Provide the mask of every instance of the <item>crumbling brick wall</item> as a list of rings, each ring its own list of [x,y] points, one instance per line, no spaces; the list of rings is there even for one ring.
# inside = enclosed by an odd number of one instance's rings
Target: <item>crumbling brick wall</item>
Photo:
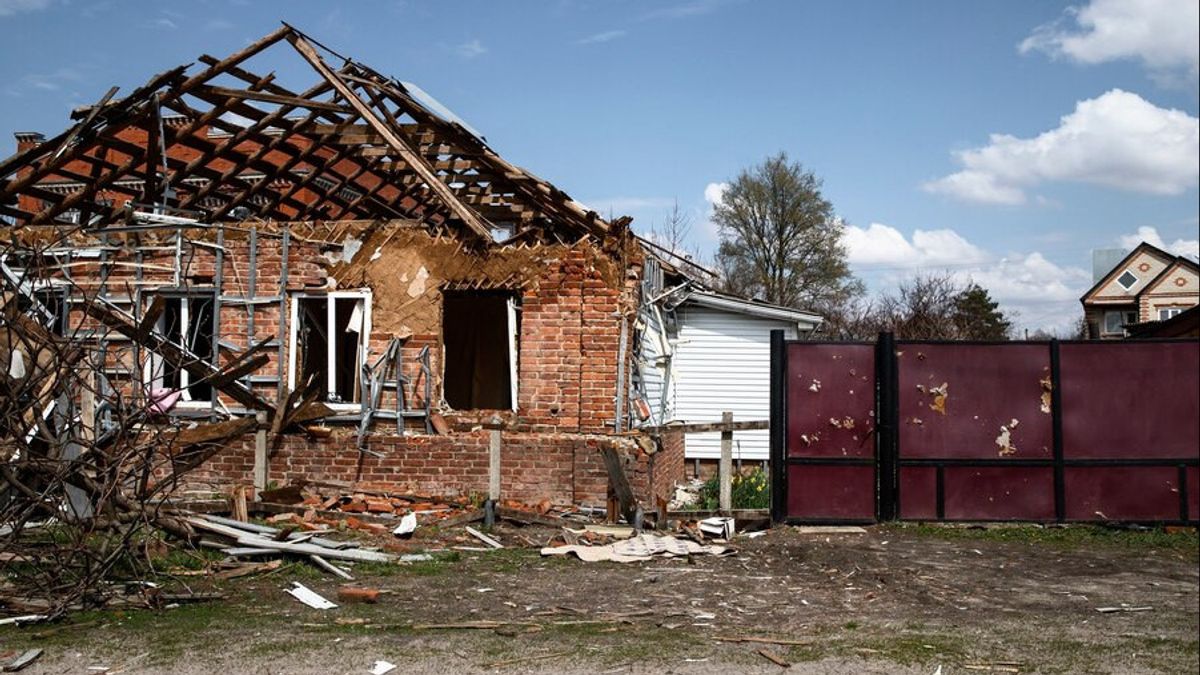
[[[285,436],[269,463],[268,479],[280,485],[306,480],[340,480],[399,491],[412,491],[450,497],[484,495],[488,488],[489,431],[482,430],[445,436],[373,434],[368,448],[383,455],[378,457],[354,451],[354,434],[349,430],[339,430],[328,438],[311,440],[299,435]],[[591,435],[503,431],[502,436],[501,486],[503,498],[535,503],[545,499],[560,505],[584,504],[602,506],[606,503],[608,480],[601,449],[614,446],[623,458],[628,476],[640,500],[653,507],[655,491],[675,481],[664,453],[646,454],[631,439]],[[254,440],[246,436],[190,475],[188,489],[224,493],[227,485],[252,483]]]
[[[442,347],[442,295],[445,289],[477,288],[512,292],[521,298],[517,411],[457,411],[446,414],[456,432],[446,437],[398,436],[390,419],[375,422],[369,445],[385,457],[366,457],[360,474],[352,426],[333,423],[336,441],[316,441],[299,434],[286,436],[271,466],[272,480],[281,481],[317,476],[416,486],[425,491],[465,493],[486,488],[486,432],[471,430],[497,412],[507,425],[505,488],[515,495],[564,502],[603,502],[608,482],[598,447],[616,443],[630,459],[626,470],[640,495],[652,507],[654,494],[667,494],[683,471],[660,453],[647,455],[628,440],[606,438],[615,428],[621,326],[632,316],[638,261],[626,253],[638,249],[584,239],[571,245],[526,243],[472,251],[456,238],[430,232],[407,221],[363,223],[259,224],[256,245],[251,247],[249,224],[224,227],[219,339],[238,348],[272,337],[282,342],[283,369],[279,369],[280,348],[266,349],[269,362],[254,374],[264,377],[251,386],[263,397],[273,401],[280,385],[289,385],[291,315],[296,292],[369,289],[372,297],[367,363],[379,357],[393,337],[402,338],[404,371],[412,381],[410,408],[425,404],[417,356],[422,348],[429,348],[433,407],[441,401]],[[141,264],[142,277],[135,276],[136,265],[108,266],[110,293],[126,288],[141,289],[137,303],[144,312],[160,287],[212,288],[218,272],[214,228],[186,228],[179,284],[174,279],[175,252],[164,244],[171,234],[116,235],[106,242],[90,241],[83,245],[108,244],[112,259]],[[214,461],[207,471],[208,480],[245,480],[253,460],[249,438]],[[255,275],[255,297],[289,295],[284,316],[276,299],[253,305],[253,331],[248,306],[235,298],[251,295],[250,275]],[[130,345],[114,349],[113,360],[123,360],[135,379],[141,377]],[[93,259],[75,270],[101,278],[101,261]],[[286,279],[282,279],[284,227],[290,228]],[[386,390],[381,407],[391,409],[395,395]],[[223,394],[218,407],[239,407]],[[408,431],[422,433],[425,426],[415,419]],[[76,314],[71,321],[77,325],[91,321]],[[222,364],[237,355],[223,353]]]

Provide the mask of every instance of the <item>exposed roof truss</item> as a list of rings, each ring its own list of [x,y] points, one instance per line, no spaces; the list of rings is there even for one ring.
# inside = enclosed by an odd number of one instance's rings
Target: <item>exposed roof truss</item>
[[[57,136],[0,161],[0,217],[17,225],[69,223],[99,227],[126,219],[125,202],[195,212],[207,222],[260,218],[291,221],[396,218],[417,219],[431,226],[456,228],[486,242],[496,226],[520,235],[533,230],[546,239],[570,240],[583,235],[604,236],[609,224],[550,184],[507,162],[461,124],[434,112],[400,82],[352,60],[334,54],[338,67],[327,62],[314,40],[286,25],[225,59],[202,55],[198,68],[190,64],[161,73],[122,99],[112,89],[95,105],[74,111],[75,125]],[[248,60],[276,45],[280,49],[292,48],[319,76],[315,86],[295,93],[276,82],[274,74],[259,75],[245,68]]]

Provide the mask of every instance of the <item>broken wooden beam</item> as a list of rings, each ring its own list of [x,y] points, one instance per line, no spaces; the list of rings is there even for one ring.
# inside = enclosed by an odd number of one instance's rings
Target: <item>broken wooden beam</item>
[[[641,433],[650,434],[658,434],[674,431],[685,433],[696,433],[734,431],[767,430],[770,424],[769,420],[746,420],[741,421],[671,424],[639,427],[626,433],[631,434]]]

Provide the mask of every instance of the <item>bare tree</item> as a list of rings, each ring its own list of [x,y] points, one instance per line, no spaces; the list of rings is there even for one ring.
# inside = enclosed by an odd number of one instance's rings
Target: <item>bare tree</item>
[[[648,234],[651,241],[674,254],[686,257],[696,257],[690,238],[693,221],[691,214],[685,210],[681,210],[677,198],[672,207],[666,214],[661,226],[652,226]]]
[[[1011,330],[1011,323],[985,289],[973,283],[961,284],[948,274],[918,275],[898,285],[894,291],[883,293],[873,300],[863,300],[847,303],[827,315],[823,329],[825,334],[841,339],[873,339],[879,332],[888,331],[903,339],[922,340],[1006,340]]]
[[[133,319],[97,293],[89,275],[64,275],[61,253],[74,243],[68,232],[31,243],[17,243],[15,236],[0,248],[0,514],[0,613],[35,614],[52,618],[72,609],[103,605],[121,592],[111,581],[116,569],[132,575],[153,565],[149,553],[164,532],[188,540],[193,532],[167,501],[183,476],[222,449],[228,440],[255,427],[253,418],[187,426],[158,412],[147,386],[136,377],[119,384],[107,378],[116,362],[137,363],[135,342],[116,334]],[[180,369],[197,367],[175,351],[170,358]],[[216,383],[227,371],[213,370],[208,379]]]

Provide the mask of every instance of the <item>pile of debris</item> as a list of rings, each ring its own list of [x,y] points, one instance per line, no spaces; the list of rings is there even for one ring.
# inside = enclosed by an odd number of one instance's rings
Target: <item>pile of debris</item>
[[[220,550],[231,559],[255,559],[284,556],[307,560],[322,570],[347,580],[354,579],[349,571],[330,562],[332,560],[354,563],[359,562],[389,563],[398,561],[400,557],[372,548],[362,547],[358,542],[333,540],[319,535],[332,534],[334,530],[318,529],[302,532],[295,527],[278,528],[209,515],[197,515],[186,518],[190,526],[205,533],[199,542],[201,546]]]
[[[253,507],[256,511],[271,515],[272,522],[294,524],[301,529],[310,530],[326,527],[346,528],[384,535],[406,518],[415,525],[448,529],[485,519],[483,507],[463,498],[394,490],[340,481],[314,480],[299,482],[280,488],[262,492]],[[538,524],[558,528],[564,518],[590,520],[594,515],[589,511],[569,510],[545,500],[534,505],[514,500],[503,500],[498,504],[496,517],[521,525]]]

